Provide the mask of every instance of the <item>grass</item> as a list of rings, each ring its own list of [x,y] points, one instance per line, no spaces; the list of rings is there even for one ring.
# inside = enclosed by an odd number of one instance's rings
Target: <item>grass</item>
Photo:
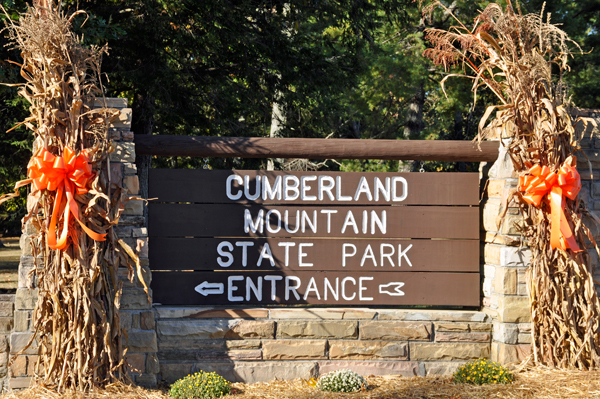
[[[331,399],[337,398],[354,399],[490,399],[502,398],[513,399],[600,399],[600,371],[583,372],[577,371],[559,371],[540,367],[515,373],[515,382],[507,385],[491,385],[477,386],[451,383],[451,377],[367,377],[370,387],[365,391],[354,393],[331,393],[321,392],[310,386],[304,380],[281,381],[277,380],[268,382],[249,384],[234,383],[231,395],[224,398],[235,399]],[[1,395],[0,399],[105,399],[111,398],[128,399],[169,399],[166,391],[154,390],[118,385],[114,385],[102,391],[89,394],[77,394],[69,393],[57,394],[39,387],[20,392]]]

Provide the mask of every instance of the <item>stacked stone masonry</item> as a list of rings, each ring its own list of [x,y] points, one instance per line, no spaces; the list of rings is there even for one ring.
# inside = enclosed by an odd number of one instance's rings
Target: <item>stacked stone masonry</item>
[[[342,368],[350,368],[361,374],[419,376],[451,373],[466,360],[482,357],[489,358],[492,327],[488,314],[477,311],[396,310],[353,308],[310,308],[234,309],[155,306],[157,315],[158,353],[161,378],[170,383],[190,373],[201,370],[214,371],[233,381],[257,382],[277,379],[308,378]]]
[[[14,307],[15,295],[11,294],[0,294],[0,393],[7,387],[8,374],[9,344],[10,334],[13,329],[14,319]]]
[[[132,379],[140,385],[154,387],[158,370],[157,345],[153,310],[139,281],[129,282],[127,268],[119,268],[119,276],[124,284],[120,314],[121,326],[127,330],[128,343],[127,360],[130,365]],[[32,335],[32,315],[37,299],[36,281],[31,244],[31,237],[37,233],[35,226],[29,221],[25,226],[20,242],[22,254],[19,270],[18,286],[14,304],[14,328],[10,337],[10,352],[13,357],[26,346]],[[123,187],[131,198],[139,195],[139,183],[135,161],[135,148],[131,128],[131,109],[127,107],[127,99],[108,98],[105,106],[120,110],[120,115],[109,125],[109,134],[113,150],[110,154],[110,182]],[[138,252],[146,280],[149,285],[151,277],[148,265],[148,236],[143,215],[144,203],[138,199],[127,202],[117,230],[118,236]],[[30,383],[38,349],[33,345],[20,356],[15,358],[9,370],[9,387],[13,389],[26,388]],[[97,101],[96,107],[103,106]],[[0,376],[3,371],[0,365]]]

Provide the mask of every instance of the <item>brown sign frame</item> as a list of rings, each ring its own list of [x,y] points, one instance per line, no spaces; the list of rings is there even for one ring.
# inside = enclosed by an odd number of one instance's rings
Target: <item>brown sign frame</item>
[[[479,182],[477,173],[405,173],[220,171],[151,169],[150,174],[150,197],[159,198],[149,204],[150,263],[153,273],[154,301],[167,305],[369,305],[479,306],[480,302],[479,227]],[[269,276],[283,276],[284,280],[343,279],[349,284],[358,278],[368,284],[369,300],[324,301],[311,295],[290,299],[277,293],[276,300],[252,298],[238,302],[228,300],[227,289],[218,294],[215,286],[229,287],[228,275],[261,281]],[[372,287],[392,282],[403,285],[405,295],[391,295]],[[278,197],[272,188],[279,184],[280,195],[290,183],[292,195]],[[269,182],[269,192],[257,195],[265,178]],[[237,292],[242,292],[244,287],[231,286]],[[374,189],[379,189],[379,200],[374,195]],[[254,293],[259,289],[248,282]]]

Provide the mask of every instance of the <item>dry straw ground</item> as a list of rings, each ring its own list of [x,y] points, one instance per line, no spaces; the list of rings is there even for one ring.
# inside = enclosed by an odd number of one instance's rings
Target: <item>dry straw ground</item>
[[[412,378],[394,377],[372,377],[367,379],[371,387],[365,391],[351,394],[337,393],[323,393],[310,386],[302,380],[284,381],[275,381],[252,384],[233,384],[232,394],[226,397],[232,399],[316,399],[320,398],[329,399],[337,398],[402,399],[483,399],[506,398],[514,399],[579,398],[591,398],[600,399],[600,371],[559,371],[540,367],[516,373],[514,383],[507,385],[496,385],[476,386],[452,383],[450,377],[416,377]],[[113,385],[102,391],[86,394],[56,394],[41,388],[3,395],[0,399],[105,399],[111,398],[130,399],[166,399],[170,397],[164,392]]]

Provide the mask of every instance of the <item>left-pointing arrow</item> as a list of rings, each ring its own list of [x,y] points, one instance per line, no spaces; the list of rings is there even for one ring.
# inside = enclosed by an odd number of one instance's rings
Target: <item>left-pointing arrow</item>
[[[222,283],[210,283],[206,281],[205,281],[195,287],[195,291],[204,296],[207,296],[211,294],[223,294],[224,292],[224,284]]]

